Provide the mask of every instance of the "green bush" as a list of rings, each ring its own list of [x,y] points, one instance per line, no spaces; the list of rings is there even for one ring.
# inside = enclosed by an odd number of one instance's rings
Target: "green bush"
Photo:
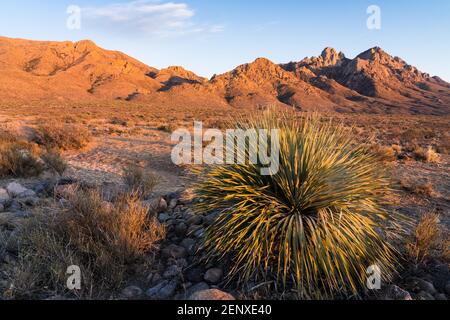
[[[296,113],[277,114],[272,110],[247,121],[238,123],[238,127],[264,129],[280,128],[280,168],[277,174],[266,176],[260,174],[260,165],[220,165],[209,168],[195,188],[199,201],[196,209],[200,212],[219,211],[220,215],[207,231],[203,246],[208,259],[230,259],[230,276],[243,284],[251,280],[262,281],[275,281],[280,291],[293,289],[299,298],[316,299],[357,296],[366,285],[367,278],[366,269],[375,263],[381,268],[384,281],[393,275],[396,252],[380,233],[385,224],[395,223],[395,219],[384,210],[381,205],[384,194],[389,191],[389,182],[377,157],[364,147],[353,144],[351,136],[340,126],[322,121],[316,116],[295,120]]]

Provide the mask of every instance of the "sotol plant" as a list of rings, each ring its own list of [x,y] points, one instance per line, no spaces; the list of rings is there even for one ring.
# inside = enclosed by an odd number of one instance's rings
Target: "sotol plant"
[[[381,234],[385,225],[396,221],[381,206],[383,194],[389,190],[389,181],[377,156],[360,146],[353,144],[352,138],[341,126],[322,121],[316,116],[293,120],[297,115],[289,113],[277,114],[273,110],[238,124],[240,128],[280,129],[280,168],[277,174],[269,176],[260,175],[260,165],[221,165],[209,168],[196,187],[196,192],[200,200],[197,209],[202,212],[219,211],[220,215],[207,231],[204,243],[207,259],[221,259],[227,257],[231,261],[230,276],[242,283],[255,279],[263,281],[273,280],[286,290],[294,288],[299,298],[314,299],[325,299],[340,296],[357,296],[366,285],[367,277],[366,271],[369,266],[376,264],[381,268],[383,278],[387,280],[393,274],[396,255],[394,250]]]

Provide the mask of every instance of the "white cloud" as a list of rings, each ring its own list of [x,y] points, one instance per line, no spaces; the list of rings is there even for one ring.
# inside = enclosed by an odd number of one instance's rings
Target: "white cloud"
[[[103,6],[89,7],[82,8],[82,17],[89,22],[110,27],[118,27],[122,30],[141,32],[162,36],[181,35],[196,33],[215,33],[223,31],[223,26],[216,25],[212,26],[199,25],[192,20],[195,15],[194,10],[184,3],[164,2],[156,0],[139,0],[129,2],[108,4]]]

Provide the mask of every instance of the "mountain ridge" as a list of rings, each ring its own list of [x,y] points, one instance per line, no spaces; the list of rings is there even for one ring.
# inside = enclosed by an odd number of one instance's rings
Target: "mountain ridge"
[[[392,56],[377,47],[366,50],[353,59],[347,58],[345,54],[329,47],[325,48],[319,56],[306,58],[300,61],[283,64],[277,64],[265,58],[259,58],[252,62],[241,65],[230,71],[207,79],[181,67],[174,66],[159,70],[149,66],[121,52],[102,49],[90,40],[71,42],[38,41],[0,37],[0,102],[17,101],[29,102],[38,101],[100,101],[117,100],[155,102],[167,105],[187,103],[192,104],[200,103],[220,107],[244,107],[252,105],[286,105],[307,111],[322,111],[420,114],[450,114],[450,84],[439,78],[420,71],[400,58]]]

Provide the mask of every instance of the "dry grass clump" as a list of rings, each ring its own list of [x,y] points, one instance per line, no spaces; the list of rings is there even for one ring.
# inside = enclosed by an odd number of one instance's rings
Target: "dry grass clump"
[[[426,162],[431,163],[436,163],[440,161],[440,157],[438,153],[431,147],[428,147],[427,149],[420,147],[416,147],[414,150],[414,156],[417,160]]]
[[[131,165],[124,168],[123,173],[123,180],[127,188],[127,191],[138,195],[142,198],[148,197],[153,191],[158,182],[158,177],[152,173],[142,168],[135,165]]]
[[[197,210],[201,212],[216,211],[220,212],[218,219],[207,229],[204,247],[208,260],[229,258],[231,270],[230,276],[242,284],[252,281],[274,281],[279,289],[289,291],[294,290],[299,298],[316,299],[358,296],[366,285],[367,278],[366,269],[375,263],[381,268],[384,280],[389,280],[394,271],[396,256],[393,246],[379,233],[387,227],[395,225],[395,218],[382,208],[383,195],[389,192],[390,183],[378,158],[361,145],[355,145],[353,137],[345,129],[314,117],[296,120],[296,114],[279,114],[268,112],[238,124],[240,128],[279,129],[280,149],[280,170],[272,175],[261,175],[262,164],[228,165],[218,165],[209,169],[196,187],[196,194],[199,200]]]
[[[7,294],[9,298],[35,298],[42,294],[73,296],[80,298],[110,298],[112,292],[120,287],[134,264],[146,264],[152,257],[147,255],[155,250],[159,241],[165,237],[165,229],[154,216],[149,216],[147,207],[143,206],[135,195],[124,195],[112,203],[105,202],[98,191],[77,189],[69,198],[68,203],[62,208],[45,208],[28,222],[21,230],[19,238],[19,266],[10,274],[12,285]],[[68,276],[66,272],[68,267],[74,265],[80,266],[82,275],[82,289],[76,292],[68,291],[66,284]]]
[[[41,155],[41,160],[42,159],[47,168],[61,176],[67,169],[68,165],[67,163],[58,151],[47,151],[47,152]]]
[[[43,167],[38,158],[38,151],[36,147],[31,144],[24,141],[20,141],[11,134],[3,131],[0,134],[0,177],[28,177],[37,176],[43,172]]]
[[[380,160],[384,162],[392,162],[396,160],[397,160],[397,153],[393,146],[387,146],[373,145],[371,149],[372,152],[379,157]]]
[[[90,131],[84,127],[79,125],[65,124],[60,124],[52,123],[54,124],[42,125],[35,129],[32,140],[39,145],[44,147],[49,150],[59,149],[60,150],[78,150],[87,146],[92,138]]]
[[[446,259],[448,262],[449,256],[449,247],[450,243],[448,237],[445,236],[446,233],[440,225],[439,215],[435,213],[428,213],[423,215],[413,232],[413,237],[411,242],[407,244],[407,254],[410,260],[417,264],[425,262],[429,257],[438,257]]]
[[[419,195],[424,195],[430,197],[432,197],[435,193],[434,187],[433,187],[432,183],[428,182],[426,183],[420,183],[414,184],[408,189],[412,192]]]

